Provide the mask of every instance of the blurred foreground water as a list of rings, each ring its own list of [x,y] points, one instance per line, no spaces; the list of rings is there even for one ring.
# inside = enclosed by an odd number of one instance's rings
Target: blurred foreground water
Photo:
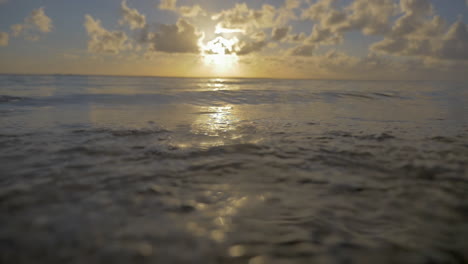
[[[0,263],[218,263],[468,263],[468,82],[328,81],[250,79],[191,79],[135,77],[61,76],[32,76],[0,75]]]

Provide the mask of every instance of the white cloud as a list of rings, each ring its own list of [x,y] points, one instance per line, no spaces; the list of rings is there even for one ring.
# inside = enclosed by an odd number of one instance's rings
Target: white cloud
[[[7,46],[9,42],[9,34],[5,32],[0,32],[0,46]]]
[[[131,8],[128,7],[127,2],[126,0],[123,0],[121,4],[121,8],[122,18],[119,22],[121,24],[127,24],[129,25],[131,29],[143,28],[146,24],[146,19],[145,15],[142,15],[138,10]]]
[[[26,39],[31,40],[36,40],[40,38],[40,34],[44,33],[48,33],[52,31],[53,26],[51,18],[46,15],[43,7],[41,7],[32,11],[30,15],[23,20],[25,21],[21,24],[16,24],[11,26],[12,35],[16,37],[23,35]]]
[[[122,51],[131,47],[128,43],[128,38],[126,34],[121,31],[109,31],[102,27],[100,20],[96,19],[89,15],[85,15],[85,20],[84,25],[88,34],[89,38],[88,43],[88,50],[92,52],[100,53],[104,53],[117,54]]]

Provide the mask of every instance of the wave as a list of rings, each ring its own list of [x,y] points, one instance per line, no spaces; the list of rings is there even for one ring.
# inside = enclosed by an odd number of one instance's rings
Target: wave
[[[26,98],[14,96],[2,95],[0,95],[0,103],[6,103],[19,101],[24,99]]]
[[[163,93],[147,93],[125,94],[114,93],[76,94],[59,94],[48,96],[38,97],[33,100],[29,100],[27,104],[38,106],[46,106],[82,104],[131,105],[182,104],[189,104],[201,106],[226,104],[239,105],[282,104],[297,104],[326,101],[330,101],[335,102],[341,100],[365,101],[386,100],[405,100],[405,97],[389,93],[346,92],[336,92],[322,91],[317,92],[306,90],[297,90],[291,89],[287,91],[268,89],[262,89],[258,90],[252,89],[226,90],[180,91],[176,89],[166,91]],[[0,95],[0,103],[8,103],[20,101],[24,101],[26,97],[21,97],[4,95]]]

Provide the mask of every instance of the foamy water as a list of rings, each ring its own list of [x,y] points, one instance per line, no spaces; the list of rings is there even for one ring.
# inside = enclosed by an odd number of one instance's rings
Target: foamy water
[[[77,76],[25,76],[3,75],[0,80],[0,260],[4,263],[356,263],[466,263],[468,257],[468,82],[263,80],[259,79],[197,79]]]

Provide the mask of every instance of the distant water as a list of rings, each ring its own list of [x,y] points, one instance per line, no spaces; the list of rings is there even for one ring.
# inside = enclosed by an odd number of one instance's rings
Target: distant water
[[[0,263],[273,263],[468,263],[468,82],[386,81],[331,81],[244,79],[198,79],[78,76],[28,76],[2,75],[0,81]]]

